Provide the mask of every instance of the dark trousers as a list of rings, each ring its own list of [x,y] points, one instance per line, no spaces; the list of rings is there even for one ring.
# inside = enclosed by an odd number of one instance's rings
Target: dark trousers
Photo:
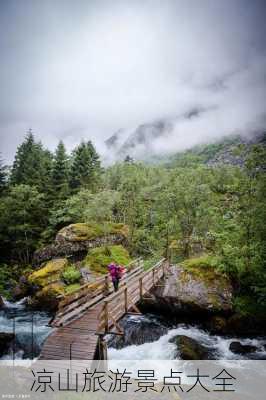
[[[119,279],[115,278],[117,279],[113,279],[113,284],[115,292],[118,291],[119,285]]]

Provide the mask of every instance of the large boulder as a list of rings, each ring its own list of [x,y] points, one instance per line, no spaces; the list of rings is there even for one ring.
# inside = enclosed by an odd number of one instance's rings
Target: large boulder
[[[144,316],[138,317],[131,317],[129,316],[122,319],[119,324],[124,331],[124,335],[122,337],[113,335],[110,338],[108,342],[108,346],[118,349],[128,346],[133,345],[140,345],[145,343],[149,343],[158,340],[162,336],[167,333],[168,329],[163,323],[156,320],[152,320],[151,317],[149,319]]]
[[[234,353],[240,354],[242,355],[255,352],[258,350],[256,346],[250,345],[244,345],[240,342],[238,341],[234,341],[230,343],[229,349]]]
[[[211,267],[202,268],[198,267],[188,269],[184,266],[180,265],[171,267],[171,273],[165,281],[153,291],[154,299],[154,305],[162,309],[164,308],[175,314],[182,313],[188,314],[197,312],[226,313],[231,312],[232,308],[233,289],[229,279],[225,276],[221,274]]]
[[[55,282],[57,283],[52,283],[42,288],[36,292],[34,296],[33,296],[28,300],[28,304],[31,308],[41,310],[49,311],[53,312],[57,310],[59,302],[59,296],[64,295],[65,291],[64,285],[60,282]]]
[[[111,223],[100,225],[90,223],[79,223],[77,224],[72,224],[60,230],[56,236],[55,243],[35,252],[34,257],[34,264],[37,266],[43,262],[58,257],[74,257],[80,254],[85,256],[88,250],[98,247],[109,245],[121,244],[126,241],[128,230],[126,226],[122,224]]]
[[[19,281],[11,290],[12,299],[16,301],[20,300],[30,295],[31,295],[32,291],[31,290],[31,286],[28,281],[27,277],[24,275],[22,275],[19,280]]]
[[[68,266],[68,260],[65,258],[58,258],[52,260],[48,262],[39,269],[33,272],[29,275],[28,280],[32,285],[40,287],[44,287],[53,282],[60,280],[60,277],[65,268]]]
[[[185,360],[204,360],[209,359],[209,349],[202,345],[197,342],[196,340],[191,338],[184,335],[178,335],[170,340],[171,343],[175,343],[177,348],[177,357],[182,359]]]
[[[66,285],[63,279],[63,275],[65,271],[69,268],[70,264],[66,258],[58,258],[47,262],[40,269],[33,272],[28,276],[28,282],[31,286],[32,296],[28,300],[28,304],[32,307],[38,309],[42,309],[52,311],[56,310],[58,305],[59,300],[58,297],[65,294],[69,289],[72,285]]]

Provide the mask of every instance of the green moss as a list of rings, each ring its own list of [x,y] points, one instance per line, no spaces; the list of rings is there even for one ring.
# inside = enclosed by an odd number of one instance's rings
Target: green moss
[[[128,228],[124,224],[116,223],[106,223],[101,225],[94,223],[78,223],[67,226],[59,231],[59,235],[61,235],[70,241],[81,241],[90,240],[107,235],[112,234],[121,234],[124,236],[128,236]]]
[[[73,283],[75,284],[71,284],[67,286],[64,288],[65,292],[65,294],[69,294],[76,290],[80,288],[81,285],[78,283]]]
[[[203,255],[203,256],[192,258],[186,260],[182,262],[182,264],[185,268],[189,269],[198,268],[205,268],[207,269],[217,267],[218,265],[219,260],[215,257],[210,255]]]
[[[181,265],[184,270],[180,278],[185,284],[190,278],[190,276],[194,277],[194,278],[202,281],[206,286],[206,287],[211,286],[215,283],[222,290],[228,287],[229,281],[227,275],[223,274],[218,270],[219,262],[218,258],[208,255],[203,256],[189,259],[182,262]],[[210,299],[211,302],[214,299]]]
[[[126,266],[131,260],[128,251],[121,245],[115,245],[113,246],[108,246],[96,248],[90,251],[84,261],[84,266],[89,268],[92,271],[97,273],[104,274],[107,272],[107,266],[112,262]]]
[[[48,285],[43,288],[36,293],[36,297],[39,298],[46,297],[44,298],[51,297],[53,298],[59,295],[63,295],[65,292],[65,288],[63,284],[59,282],[55,282]]]
[[[59,280],[62,272],[68,265],[68,260],[64,258],[60,258],[62,259],[55,259],[50,261],[45,264],[45,266],[40,269],[36,271],[35,271],[28,276],[28,281],[33,284],[39,286],[44,287],[57,280]]]
[[[73,241],[79,241],[88,240],[93,238],[98,237],[103,235],[103,231],[100,226],[93,224],[78,223],[76,224],[71,225],[71,231],[73,235]]]

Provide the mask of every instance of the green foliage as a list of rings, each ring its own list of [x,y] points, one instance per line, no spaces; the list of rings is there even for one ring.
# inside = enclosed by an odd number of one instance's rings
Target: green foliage
[[[91,142],[81,143],[69,158],[61,141],[53,155],[42,147],[30,132],[18,148],[10,177],[6,182],[6,168],[0,164],[0,240],[1,262],[12,265],[29,263],[35,249],[45,242],[52,240],[57,232],[72,223],[78,241],[112,233],[126,233],[128,249],[132,257],[141,256],[147,259],[147,265],[158,257],[172,255],[174,260],[184,260],[187,268],[203,270],[217,269],[231,277],[239,296],[246,295],[253,297],[257,303],[266,306],[266,240],[266,212],[265,145],[250,146],[242,145],[237,137],[204,146],[200,146],[175,156],[166,165],[146,165],[132,161],[129,156],[125,162],[119,163],[102,171],[97,153]],[[244,155],[246,160],[244,168],[228,166],[207,167],[206,163],[220,153],[227,150],[229,146],[235,155]],[[100,260],[90,259],[95,271],[106,272],[106,266],[114,255],[102,250],[95,254]],[[15,274],[13,265],[10,270]],[[128,225],[128,232],[123,231]]]
[[[70,184],[72,189],[75,190],[79,189],[81,187],[92,189],[95,187],[98,178],[101,171],[99,157],[92,143],[89,140],[87,143],[83,142],[74,150],[72,157],[72,163],[70,173]]]
[[[81,275],[79,271],[74,266],[70,265],[63,271],[62,276],[63,281],[68,285],[71,285],[79,282]],[[68,287],[68,292],[72,290],[74,290],[72,285],[72,289],[69,289]]]
[[[14,275],[12,272],[11,268],[6,264],[0,264],[0,294],[3,296],[8,297],[9,293],[9,289],[11,284],[12,284],[12,280],[14,283]]]
[[[43,149],[42,143],[36,143],[34,136],[30,130],[23,142],[18,148],[16,153],[15,160],[12,167],[10,181],[12,185],[18,185],[23,184],[32,186],[36,186],[40,191],[47,191],[47,186],[50,186],[51,182],[52,156],[48,150]]]
[[[57,147],[53,163],[52,174],[52,182],[53,186],[54,194],[57,199],[65,199],[69,191],[68,179],[69,169],[69,161],[68,157],[66,153],[65,147],[62,141],[60,141]]]
[[[261,305],[256,301],[256,297],[255,299],[254,296],[242,294],[243,295],[236,296],[234,299],[234,310],[239,314],[242,316],[257,316],[260,314],[264,314],[264,319],[265,317],[265,305]]]
[[[128,251],[121,245],[115,245],[113,246],[109,246],[96,248],[90,251],[84,261],[84,265],[88,267],[92,271],[98,273],[104,274],[108,273],[107,266],[112,262],[125,266],[131,261]]]
[[[28,185],[18,185],[11,188],[7,195],[1,199],[0,208],[0,246],[2,257],[6,255],[6,259],[12,258],[24,264],[29,264],[32,253],[36,249],[40,235],[45,226],[46,221],[44,197],[36,188]]]
[[[153,267],[156,263],[162,259],[162,256],[159,254],[154,254],[154,255],[150,257],[145,259],[144,262],[144,267],[143,265],[144,270],[148,270]]]

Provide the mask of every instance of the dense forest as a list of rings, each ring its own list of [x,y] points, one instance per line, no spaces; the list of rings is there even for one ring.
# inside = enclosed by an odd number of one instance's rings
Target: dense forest
[[[203,153],[191,151],[170,159],[167,163],[149,165],[135,161],[128,156],[124,162],[103,168],[93,143],[83,141],[68,155],[62,140],[58,145],[54,154],[49,151],[29,132],[17,150],[13,165],[9,169],[1,160],[0,169],[0,249],[1,257],[0,292],[8,294],[9,289],[25,271],[30,271],[34,251],[52,242],[59,229],[71,223],[92,222],[103,224],[107,221],[123,223],[129,226],[128,249],[132,257],[141,256],[148,262],[164,255],[171,258],[173,263],[189,259],[202,267],[216,268],[230,276],[236,290],[235,306],[245,311],[253,303],[266,308],[266,225],[266,210],[265,206],[266,186],[264,162],[266,148],[262,145],[252,145],[243,166],[209,166],[203,156],[215,150],[215,146],[206,146]],[[240,145],[235,150],[240,153],[246,150]]]

